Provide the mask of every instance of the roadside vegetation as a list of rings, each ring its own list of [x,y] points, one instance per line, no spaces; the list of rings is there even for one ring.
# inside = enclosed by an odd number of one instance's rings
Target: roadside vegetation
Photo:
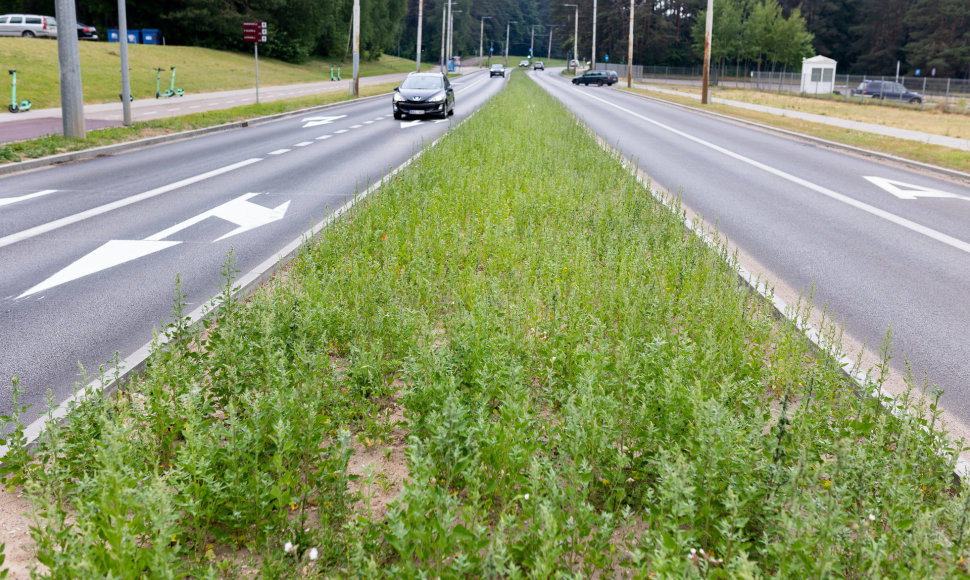
[[[859,397],[843,382],[833,361],[813,354],[797,331],[775,319],[766,304],[739,286],[730,256],[690,234],[674,199],[661,204],[552,99],[523,75],[514,73],[506,90],[373,196],[363,199],[319,236],[273,281],[244,303],[227,299],[200,329],[187,328],[177,283],[168,346],[157,349],[146,372],[113,396],[88,396],[63,426],[43,436],[32,458],[12,434],[5,481],[28,492],[37,507],[34,531],[41,576],[61,578],[128,577],[595,577],[952,577],[966,572],[969,497],[951,481],[956,451],[942,435],[934,406],[896,417],[872,397]],[[228,289],[234,273],[230,255],[224,273]]]
[[[197,47],[130,44],[129,59],[131,92],[135,99],[154,98],[156,89],[156,68],[162,68],[160,75],[161,91],[166,90],[172,84],[170,67],[175,66],[176,87],[184,89],[187,94],[255,87],[255,74],[253,54],[213,50]],[[29,99],[36,109],[60,106],[57,42],[53,40],[0,37],[0,60],[7,69],[17,69],[18,99]],[[118,43],[94,42],[79,42],[84,101],[88,104],[118,102],[121,89],[120,47]],[[329,81],[331,66],[340,66],[343,79],[352,75],[352,63],[313,58],[300,66],[261,56],[259,66],[260,85],[267,86]],[[414,69],[414,61],[385,55],[374,61],[363,60],[360,64],[361,76],[408,72]],[[9,95],[9,75],[4,71],[1,94]]]
[[[76,139],[57,134],[35,139],[5,143],[0,143],[0,165],[102,146],[210,127],[309,108],[353,99],[347,91],[340,90],[303,97],[272,101],[180,116],[133,123],[130,127],[111,127],[87,131],[85,139]],[[396,82],[376,85],[360,85],[359,92],[362,97],[391,93]]]
[[[869,100],[864,101],[833,98],[826,99],[762,91],[721,89],[711,91],[711,97],[721,98],[885,126],[907,129],[956,138],[970,139],[970,114],[943,111],[929,104],[922,107]],[[848,129],[767,113],[752,111],[729,105],[711,102],[703,109],[849,145],[970,173],[970,153],[957,149]],[[645,89],[627,89],[622,89],[693,107],[701,107],[698,99]],[[668,88],[687,93],[700,95],[699,86],[672,86]]]

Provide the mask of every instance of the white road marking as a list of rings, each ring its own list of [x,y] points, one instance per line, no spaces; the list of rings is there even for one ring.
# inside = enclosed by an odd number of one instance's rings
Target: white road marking
[[[308,141],[304,142],[298,143],[293,146],[297,147],[305,147],[313,144],[313,142],[311,141]]]
[[[324,140],[332,138],[334,136],[331,134],[326,134],[328,135],[323,135],[316,138],[316,140]]]
[[[58,190],[44,190],[42,191],[17,197],[5,198],[0,198],[0,206],[10,205],[16,203],[44,196],[55,192]]]
[[[290,204],[290,200],[272,209],[247,201],[260,193],[248,193],[179,223],[142,240],[111,240],[20,295],[18,299],[40,292],[157,252],[182,243],[178,241],[164,241],[162,240],[212,217],[216,217],[240,226],[214,241],[217,242],[273,222],[283,219]]]
[[[403,130],[404,129],[415,126],[421,124],[422,120],[414,120],[416,121],[405,122],[401,122],[400,126]]]
[[[907,183],[874,176],[863,176],[863,177],[884,190],[900,199],[909,200],[914,200],[921,197],[934,198],[950,198],[970,201],[970,198],[952,193]]]
[[[348,132],[348,130],[346,129],[342,129],[340,130],[334,131],[334,134],[342,134]]]
[[[364,125],[357,124],[350,127],[350,129],[355,129],[360,128]]]
[[[720,153],[741,162],[850,206],[937,241],[965,253],[970,253],[970,244],[902,217],[847,196],[739,154],[644,116],[599,97],[583,92],[584,96],[598,101],[662,129]]]
[[[281,155],[291,151],[290,149],[280,149],[267,153],[270,155]]]
[[[366,125],[372,124],[376,121],[370,120],[366,121],[365,120],[364,125]]]
[[[263,158],[253,158],[170,184],[88,210],[13,234],[0,238],[0,248],[91,218],[172,191],[259,162]]]
[[[317,116],[304,118],[301,122],[305,123],[302,128],[308,128],[328,124],[347,116],[345,115],[341,115],[337,116]]]
[[[201,107],[200,105],[192,105],[194,106],[189,106],[189,109],[197,109]]]

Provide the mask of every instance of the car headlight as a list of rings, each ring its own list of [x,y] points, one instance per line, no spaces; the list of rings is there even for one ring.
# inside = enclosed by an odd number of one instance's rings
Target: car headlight
[[[429,102],[438,103],[442,102],[445,98],[445,93],[442,92],[435,95],[429,99],[428,100]]]
[[[393,97],[393,101],[396,102],[400,102],[405,100],[405,98],[399,93],[395,93]]]

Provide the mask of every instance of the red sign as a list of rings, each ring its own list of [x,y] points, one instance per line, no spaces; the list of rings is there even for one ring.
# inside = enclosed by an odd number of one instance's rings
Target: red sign
[[[267,42],[267,22],[243,22],[243,40],[246,42]]]

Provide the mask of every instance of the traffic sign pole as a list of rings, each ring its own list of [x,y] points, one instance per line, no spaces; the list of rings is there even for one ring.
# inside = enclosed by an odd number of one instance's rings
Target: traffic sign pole
[[[252,42],[254,46],[255,75],[256,87],[256,103],[259,104],[259,100],[258,61],[258,44],[267,40],[267,22],[243,22],[243,40],[246,42]]]

